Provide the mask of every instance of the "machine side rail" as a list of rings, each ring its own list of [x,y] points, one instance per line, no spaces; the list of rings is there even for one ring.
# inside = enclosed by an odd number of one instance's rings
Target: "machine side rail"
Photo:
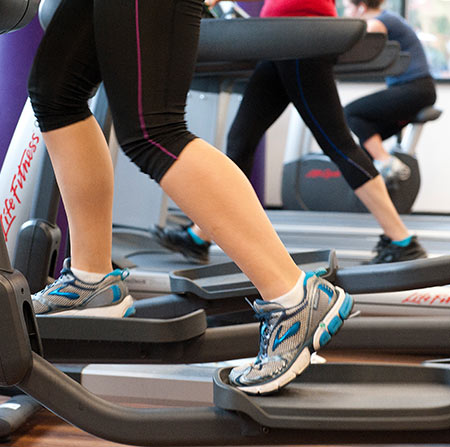
[[[45,359],[55,363],[83,363],[150,364],[179,364],[213,362],[251,357],[257,355],[259,344],[259,332],[257,323],[250,323],[223,327],[209,328],[200,336],[191,340],[166,343],[150,342],[145,340],[129,342],[104,340],[101,335],[89,340],[64,339],[56,338],[52,334],[42,339],[45,350]],[[79,333],[77,329],[75,336]]]
[[[0,3],[0,34],[7,33],[24,27],[33,19],[37,12],[40,0],[24,0],[20,1],[14,0],[2,0]]]
[[[37,319],[41,337],[44,339],[49,337],[64,340],[88,341],[98,339],[100,333],[104,342],[119,342],[124,343],[131,342],[164,343],[183,342],[202,335],[207,328],[205,312],[201,309],[179,317],[168,319],[159,319],[127,318],[122,319],[114,318],[97,318],[69,316],[65,317],[45,316],[38,316]]]
[[[400,53],[400,44],[394,41],[390,41],[386,43],[386,44],[382,52],[375,58],[367,62],[361,63],[357,63],[339,64],[335,66],[335,74],[344,74],[348,73],[353,74],[375,70],[381,70],[386,68],[393,64],[398,57]]]
[[[391,41],[386,44],[386,35],[377,33],[368,33],[353,47],[348,51],[338,57],[335,67],[335,73],[352,73],[354,69],[358,72],[368,70],[380,70],[392,64],[395,58],[399,54],[400,48],[398,43]],[[196,77],[211,76],[217,76],[241,78],[249,78],[256,66],[257,61],[252,61],[223,61],[197,62],[195,69],[196,73]]]
[[[397,76],[405,72],[408,67],[410,63],[410,54],[406,52],[401,52],[399,57],[395,62],[390,68],[390,72],[389,76]]]
[[[386,48],[386,35],[379,33],[367,33],[354,47],[342,54],[337,58],[336,67],[337,72],[346,72],[350,70],[354,67],[360,72],[366,64],[370,64],[370,69],[377,69],[384,68],[392,63],[396,54],[392,54],[392,46],[398,47],[400,52],[400,47],[397,42],[389,42]],[[249,78],[256,66],[257,61],[251,60],[246,61],[209,61],[205,62],[197,61],[195,68],[195,73],[196,77],[209,76],[217,76],[243,78]],[[389,53],[389,60],[387,60],[387,53]]]
[[[397,76],[404,72],[407,68],[410,61],[410,57],[409,53],[404,52],[400,52],[400,53],[394,62],[390,65],[384,69],[380,70],[363,71],[359,72],[351,73],[352,72],[338,74],[339,80],[354,81],[379,81],[384,79],[389,76]]]
[[[387,35],[382,33],[371,33],[364,34],[364,37],[359,41],[348,51],[340,55],[337,60],[337,64],[350,64],[367,62],[372,60],[378,56],[384,49],[387,39]]]
[[[88,363],[179,364],[212,362],[253,357],[257,355],[259,344],[259,323],[248,323],[207,329],[203,335],[189,341],[174,343],[153,343],[143,340],[139,342],[127,342],[103,340],[99,337],[91,340],[61,339],[50,336],[43,339],[46,360],[57,363]],[[450,336],[450,317],[360,317],[349,320],[328,346],[326,350],[363,350],[367,352],[392,352],[408,354],[422,354],[430,356],[450,355],[450,347],[448,343]]]
[[[278,60],[282,54],[284,59],[308,58],[339,55],[349,50],[364,36],[366,28],[365,22],[357,19],[316,18],[290,18],[255,18],[226,20],[228,19],[206,19],[201,22],[199,49],[197,61],[202,62],[218,61],[218,55],[225,61],[266,60]],[[285,32],[289,39],[273,39],[273,36],[282,36]],[[311,42],[308,36],[314,36],[314,46]]]

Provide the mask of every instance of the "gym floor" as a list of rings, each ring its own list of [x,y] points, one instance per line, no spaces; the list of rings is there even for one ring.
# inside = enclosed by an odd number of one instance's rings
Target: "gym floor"
[[[50,447],[54,446],[63,447],[71,447],[75,446],[80,447],[113,447],[123,445],[102,440],[86,433],[68,424],[57,417],[47,410],[41,410],[36,414],[22,427],[12,436],[11,440],[0,444],[0,446],[9,447]],[[371,353],[369,354],[356,351],[348,352],[328,352],[324,350],[319,354],[326,358],[328,362],[363,362],[386,363],[409,364],[418,364],[431,358],[425,356],[404,355],[393,353]],[[8,398],[0,396],[0,403],[7,402]],[[122,402],[123,406],[127,404]]]

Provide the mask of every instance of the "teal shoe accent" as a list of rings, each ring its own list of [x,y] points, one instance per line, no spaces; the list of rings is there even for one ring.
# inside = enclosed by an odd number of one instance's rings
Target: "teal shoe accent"
[[[284,326],[280,326],[273,343],[273,351],[275,351],[280,344],[287,339],[297,334],[300,328],[300,322],[295,322],[280,338],[280,334]]]
[[[119,277],[123,280],[124,280],[128,277],[130,273],[128,269],[116,269],[106,275],[105,278],[109,277],[110,276]]]
[[[318,289],[322,291],[328,295],[330,301],[333,297],[333,293],[334,294],[333,290],[329,287],[323,284],[320,284],[318,287]]]
[[[327,332],[323,332],[320,338],[320,340],[319,342],[321,347],[325,346],[331,339],[331,335]]]
[[[340,318],[344,319],[344,320],[348,318],[350,313],[353,306],[353,298],[348,294],[346,294],[346,297],[344,302],[339,311]]]
[[[59,288],[49,292],[48,294],[51,295],[63,297],[72,300],[76,300],[80,298],[80,295],[76,293],[66,292],[64,292],[61,290],[67,286],[64,285],[60,287]]]
[[[113,292],[113,303],[120,301],[121,297],[121,291],[120,287],[116,285],[113,285],[112,284],[111,289]]]
[[[335,335],[341,326],[342,326],[343,322],[340,317],[336,316],[331,320],[331,321],[328,326],[328,331],[329,331],[331,335]]]
[[[134,315],[136,312],[136,310],[134,306],[132,306],[128,308],[123,317],[124,318],[130,317]]]
[[[412,237],[413,236],[410,236],[402,240],[396,241],[392,241],[392,244],[401,247],[406,247],[411,243]]]
[[[203,245],[207,243],[207,241],[205,241],[196,234],[194,232],[190,226],[187,230],[188,233],[194,242],[198,245]]]
[[[316,269],[315,272],[316,276],[323,276],[327,273],[327,269],[323,267]]]

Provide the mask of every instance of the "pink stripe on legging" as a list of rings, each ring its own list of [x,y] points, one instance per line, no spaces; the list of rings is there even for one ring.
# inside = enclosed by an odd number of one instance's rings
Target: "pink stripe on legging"
[[[177,157],[165,148],[158,143],[150,139],[147,131],[143,113],[142,90],[142,75],[141,52],[140,38],[139,19],[139,0],[135,0],[136,27],[137,56],[138,74],[138,111],[140,122],[140,126],[143,133],[144,138],[150,143],[158,148],[172,158],[177,159]]]

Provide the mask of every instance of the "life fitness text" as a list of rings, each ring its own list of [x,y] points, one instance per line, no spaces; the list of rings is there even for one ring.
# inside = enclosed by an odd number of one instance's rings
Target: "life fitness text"
[[[0,218],[1,224],[6,241],[8,241],[8,234],[16,218],[16,207],[21,204],[20,196],[20,192],[24,187],[27,180],[27,175],[29,170],[35,153],[37,149],[37,145],[40,141],[40,137],[34,133],[33,133],[26,149],[24,149],[22,156],[16,171],[11,180],[10,187],[10,196],[4,199],[4,204]]]

